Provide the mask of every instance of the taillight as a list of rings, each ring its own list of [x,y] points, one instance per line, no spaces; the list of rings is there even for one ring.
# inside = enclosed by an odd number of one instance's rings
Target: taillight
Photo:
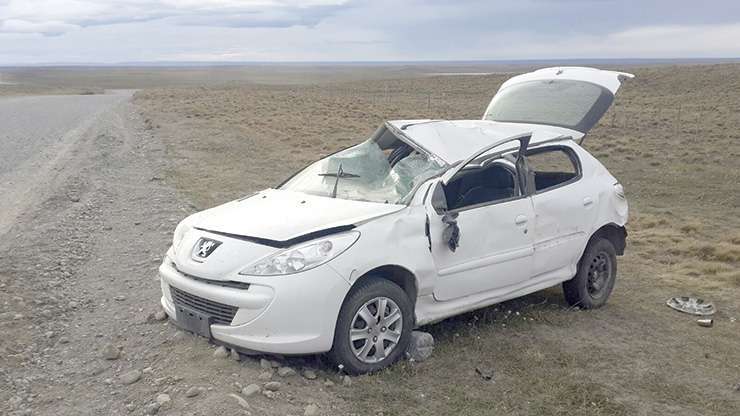
[[[617,196],[622,199],[626,199],[625,194],[624,187],[619,183],[615,183],[614,185],[614,189]]]

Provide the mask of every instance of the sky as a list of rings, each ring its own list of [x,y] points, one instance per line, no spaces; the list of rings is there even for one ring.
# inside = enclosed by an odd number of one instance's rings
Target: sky
[[[469,0],[43,0],[0,0],[0,64],[171,62],[177,61],[230,62],[261,61],[399,61],[645,58],[740,58],[740,0]]]

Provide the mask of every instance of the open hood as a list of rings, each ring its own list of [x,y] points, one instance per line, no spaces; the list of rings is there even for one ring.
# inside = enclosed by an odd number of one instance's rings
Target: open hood
[[[235,237],[241,237],[276,247],[288,246],[292,243],[310,236],[328,229],[345,228],[381,215],[387,214],[403,209],[404,205],[385,204],[316,196],[294,191],[267,189],[247,198],[230,202],[220,206],[198,213],[193,226],[199,229]]]
[[[582,67],[555,67],[543,69],[513,77],[502,84],[484,114],[483,119],[497,122],[538,124],[565,128],[585,134],[598,122],[610,107],[623,80],[633,78],[633,74]]]

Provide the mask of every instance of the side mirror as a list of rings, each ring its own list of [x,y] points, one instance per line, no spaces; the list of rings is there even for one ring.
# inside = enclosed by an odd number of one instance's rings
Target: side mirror
[[[431,205],[434,209],[436,213],[441,215],[448,211],[447,201],[444,190],[444,186],[441,182],[437,182],[434,186],[431,196]]]
[[[442,218],[442,221],[446,226],[443,232],[443,240],[447,242],[448,248],[454,253],[459,245],[460,235],[460,229],[457,222],[458,212],[446,212]]]

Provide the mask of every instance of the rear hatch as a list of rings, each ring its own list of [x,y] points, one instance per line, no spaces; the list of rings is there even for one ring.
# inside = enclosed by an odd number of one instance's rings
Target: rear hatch
[[[556,67],[542,69],[511,78],[504,83],[493,98],[484,114],[483,119],[498,122],[536,124],[559,127],[571,130],[575,139],[580,139],[594,127],[610,107],[623,80],[633,78],[633,74],[583,67]]]

